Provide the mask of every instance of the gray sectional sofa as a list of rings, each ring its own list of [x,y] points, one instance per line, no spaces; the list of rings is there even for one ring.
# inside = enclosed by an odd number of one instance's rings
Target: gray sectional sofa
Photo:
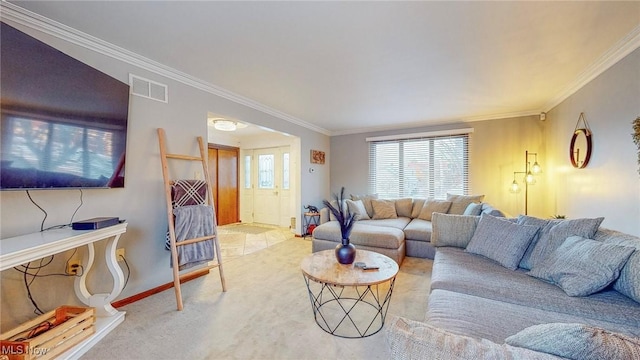
[[[424,322],[395,317],[387,322],[385,330],[392,359],[474,359],[478,358],[505,359],[546,359],[555,358],[586,359],[640,359],[640,238],[600,227],[601,219],[550,220],[523,216],[514,219],[434,214],[432,242],[437,249],[433,267],[427,314]]]
[[[407,198],[388,200],[377,199],[376,195],[351,195],[351,199],[346,201],[350,211],[359,217],[351,232],[350,241],[358,249],[374,251],[390,257],[400,265],[405,256],[434,259],[435,254],[435,248],[431,243],[431,236],[432,228],[431,217],[433,213],[438,212],[462,215],[466,213],[475,215],[486,214],[497,216],[505,216],[502,212],[483,202],[484,195],[475,195],[467,196],[448,194],[446,200],[437,200],[414,198]],[[320,225],[315,228],[312,234],[312,252],[335,248],[341,241],[341,235],[338,221],[332,221],[327,208],[322,208],[320,212]]]

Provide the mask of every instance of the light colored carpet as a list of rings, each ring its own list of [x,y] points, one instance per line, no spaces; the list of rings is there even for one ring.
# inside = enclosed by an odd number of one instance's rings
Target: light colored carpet
[[[364,339],[344,339],[333,336],[320,329],[314,320],[306,287],[299,267],[301,260],[311,252],[311,242],[296,237],[269,247],[261,251],[239,257],[225,264],[224,268],[228,291],[222,294],[217,271],[183,285],[184,311],[176,312],[174,291],[171,289],[121,308],[127,312],[126,320],[87,353],[82,359],[387,359],[388,353],[383,331]],[[432,260],[405,258],[398,275],[388,314],[404,316],[411,319],[424,320],[432,265]]]

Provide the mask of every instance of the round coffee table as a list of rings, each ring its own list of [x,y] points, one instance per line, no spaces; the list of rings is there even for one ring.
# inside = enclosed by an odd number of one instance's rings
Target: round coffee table
[[[362,250],[357,250],[354,264],[348,265],[343,265],[337,262],[334,250],[327,250],[314,253],[304,258],[301,264],[301,268],[308,292],[315,321],[323,330],[333,335],[348,338],[360,338],[372,335],[381,330],[383,326],[393,290],[395,279],[399,269],[398,264],[387,256],[370,251]],[[378,270],[364,270],[354,266],[358,262],[364,263],[369,267],[378,267]]]

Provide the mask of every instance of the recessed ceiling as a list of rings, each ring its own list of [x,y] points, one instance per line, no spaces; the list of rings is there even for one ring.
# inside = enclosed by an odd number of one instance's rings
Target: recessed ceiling
[[[537,1],[533,2],[290,2],[70,1],[11,1],[19,6],[264,105],[333,134],[388,128],[531,114],[547,110],[561,100],[616,48],[631,40],[636,48],[640,34],[640,2]]]

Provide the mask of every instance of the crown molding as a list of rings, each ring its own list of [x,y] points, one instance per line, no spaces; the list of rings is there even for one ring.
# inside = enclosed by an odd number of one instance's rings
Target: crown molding
[[[427,122],[417,122],[406,124],[394,124],[374,127],[340,130],[331,132],[331,136],[358,134],[394,130],[407,129],[423,127],[431,127],[456,123],[464,123],[489,120],[494,120],[510,118],[514,118],[528,116],[539,116],[541,112],[540,110],[526,110],[528,111],[513,112],[509,113],[493,114],[470,117],[454,118],[435,120],[437,121],[431,120]]]
[[[110,43],[82,32],[6,1],[2,0],[0,4],[0,18],[14,22],[101,54],[171,79],[200,90],[226,99],[322,134],[329,136],[330,131],[255,101],[162,64]]]
[[[583,87],[588,83],[604,72],[622,59],[640,47],[640,24],[608,50],[580,74],[577,79],[545,104],[543,112],[547,112],[551,110]]]

